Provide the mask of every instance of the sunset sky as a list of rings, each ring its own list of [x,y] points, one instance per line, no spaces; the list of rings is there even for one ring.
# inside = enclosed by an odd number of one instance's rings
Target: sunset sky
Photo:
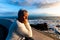
[[[12,16],[14,15],[15,16],[17,15],[16,11],[17,13],[19,9],[24,9],[28,10],[29,14],[35,15],[33,14],[37,15],[48,16],[60,16],[60,0],[37,0],[39,1],[35,0],[0,0],[0,16],[7,16],[7,15],[4,14],[8,14],[8,16],[9,16],[13,15]],[[7,13],[12,12],[9,14]],[[47,15],[42,15],[45,14]]]

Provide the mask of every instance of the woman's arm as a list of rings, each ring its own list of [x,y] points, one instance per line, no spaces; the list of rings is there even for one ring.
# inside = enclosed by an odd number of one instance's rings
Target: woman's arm
[[[28,31],[30,37],[32,37],[32,29],[27,19],[24,21],[25,26]]]

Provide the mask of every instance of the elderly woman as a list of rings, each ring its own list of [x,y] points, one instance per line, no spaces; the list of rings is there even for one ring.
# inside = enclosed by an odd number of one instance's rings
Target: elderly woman
[[[19,10],[18,14],[18,18],[11,26],[9,30],[8,36],[7,36],[6,40],[33,40],[32,35],[32,30],[30,25],[28,21],[28,12],[25,10]]]

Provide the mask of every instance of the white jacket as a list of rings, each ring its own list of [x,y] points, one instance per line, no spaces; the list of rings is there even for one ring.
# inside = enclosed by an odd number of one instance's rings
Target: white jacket
[[[11,26],[9,30],[8,36],[7,36],[6,40],[21,40],[19,39],[25,36],[26,37],[32,37],[32,30],[30,24],[28,22],[25,26],[24,23],[22,23],[17,20],[17,21],[14,22]]]

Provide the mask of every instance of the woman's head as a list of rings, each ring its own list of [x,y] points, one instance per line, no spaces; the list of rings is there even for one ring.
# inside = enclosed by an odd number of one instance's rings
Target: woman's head
[[[18,18],[22,20],[27,19],[28,19],[28,14],[27,10],[21,10],[23,9],[19,10],[18,14]]]

